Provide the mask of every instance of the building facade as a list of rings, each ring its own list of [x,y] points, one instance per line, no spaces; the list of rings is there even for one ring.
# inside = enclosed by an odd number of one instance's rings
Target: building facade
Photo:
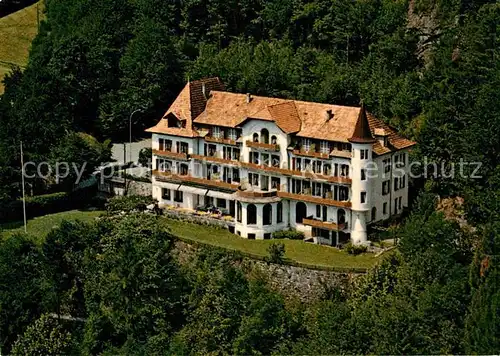
[[[274,232],[290,228],[300,230],[317,243],[336,245],[350,241],[357,244],[367,243],[367,225],[401,213],[408,203],[408,151],[415,143],[398,135],[396,131],[366,111],[364,107],[350,107],[231,93],[227,92],[218,77],[188,83],[157,125],[147,130],[152,133],[153,165],[153,196],[163,205],[170,205],[194,210],[214,206],[226,215],[230,231],[244,238],[257,239],[271,239]]]

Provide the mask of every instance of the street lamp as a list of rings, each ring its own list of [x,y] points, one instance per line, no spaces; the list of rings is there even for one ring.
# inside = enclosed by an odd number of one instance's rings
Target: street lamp
[[[144,109],[140,108],[132,112],[129,118],[129,162],[133,161],[132,160],[132,122],[132,118],[134,114],[138,112],[142,112],[143,110]]]

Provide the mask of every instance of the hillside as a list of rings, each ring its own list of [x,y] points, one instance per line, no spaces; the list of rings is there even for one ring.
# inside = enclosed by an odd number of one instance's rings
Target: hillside
[[[2,81],[4,77],[10,70],[13,65],[22,67],[26,65],[28,58],[31,43],[38,31],[37,20],[37,8],[39,12],[39,20],[43,15],[43,2],[39,2],[0,19],[0,95],[4,90]]]

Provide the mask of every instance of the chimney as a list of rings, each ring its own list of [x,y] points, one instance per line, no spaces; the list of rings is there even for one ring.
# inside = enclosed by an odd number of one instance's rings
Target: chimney
[[[328,121],[333,118],[333,112],[330,108],[329,110],[326,110],[325,113],[325,120]]]
[[[202,86],[202,93],[205,99],[208,100],[208,97],[207,96],[205,83],[203,81]]]
[[[246,96],[246,100],[247,104],[251,102],[252,98],[251,94],[249,93],[247,93]]]

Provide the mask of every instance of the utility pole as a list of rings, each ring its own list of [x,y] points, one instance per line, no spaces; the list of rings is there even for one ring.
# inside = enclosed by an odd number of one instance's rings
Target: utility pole
[[[27,223],[26,212],[25,193],[25,184],[24,179],[25,175],[24,168],[23,147],[22,140],[20,143],[21,162],[22,172],[22,184],[23,204],[23,208],[24,228],[26,234],[27,232]]]
[[[129,162],[133,161],[132,160],[132,123],[132,119],[133,115],[137,112],[142,112],[142,108],[139,108],[132,112],[129,118]]]

